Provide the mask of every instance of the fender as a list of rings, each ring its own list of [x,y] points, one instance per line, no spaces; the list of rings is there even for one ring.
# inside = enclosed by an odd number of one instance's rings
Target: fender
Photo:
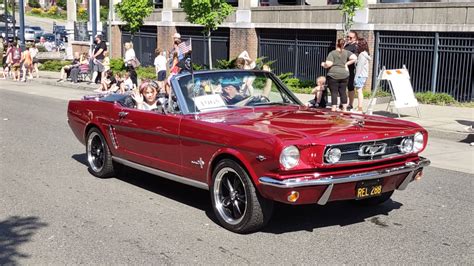
[[[223,147],[219,149],[211,156],[211,157],[208,164],[207,175],[207,176],[206,180],[209,185],[210,186],[212,182],[212,167],[215,161],[219,156],[224,155],[229,155],[238,159],[240,163],[242,163],[246,171],[247,171],[255,185],[258,181],[258,178],[255,172],[250,163],[244,154],[241,153],[241,152],[229,147]]]

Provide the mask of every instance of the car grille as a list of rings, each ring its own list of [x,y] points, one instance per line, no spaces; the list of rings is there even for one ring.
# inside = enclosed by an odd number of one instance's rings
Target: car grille
[[[372,141],[362,142],[342,144],[327,145],[324,154],[326,154],[327,150],[331,148],[339,148],[341,151],[341,157],[337,164],[351,162],[372,161],[394,157],[399,156],[405,154],[400,151],[399,146],[404,138],[408,137],[398,137],[396,138],[387,139]],[[372,147],[385,147],[383,153],[372,155],[363,152],[361,149],[364,149],[364,145],[366,149]],[[323,158],[324,162],[327,163],[326,159]]]

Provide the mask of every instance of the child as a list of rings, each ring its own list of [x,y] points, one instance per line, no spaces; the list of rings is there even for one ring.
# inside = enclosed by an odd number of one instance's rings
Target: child
[[[101,83],[99,87],[96,91],[96,92],[107,93],[112,90],[111,89],[112,85],[116,83],[115,77],[114,76],[112,70],[110,70],[110,69],[106,71],[104,76],[101,80]]]
[[[130,73],[128,72],[127,71],[124,75],[124,80],[121,85],[121,93],[124,93],[132,90],[136,87],[135,86],[130,76]]]
[[[159,108],[157,102],[159,101],[157,100],[158,86],[156,83],[152,82],[146,82],[141,84],[139,91],[134,91],[131,96],[135,101],[137,104],[137,109],[143,110],[147,110],[151,111]]]
[[[326,102],[324,98],[326,87],[325,82],[326,84],[326,78],[323,76],[317,77],[316,84],[317,82],[316,87],[312,90],[311,94],[314,94],[315,96],[313,100],[309,101],[310,106],[313,107],[318,107],[325,108],[326,106]]]
[[[101,80],[102,80],[106,78],[106,74],[109,69],[110,71],[110,59],[108,55],[109,54],[108,51],[104,51],[104,58],[102,62],[104,69],[102,72]]]
[[[363,38],[358,39],[358,53],[359,53],[357,62],[356,67],[354,85],[357,91],[358,95],[358,106],[357,111],[362,113],[363,109],[363,89],[365,85],[368,78],[370,60],[372,59],[369,53],[367,41]]]
[[[164,89],[164,82],[166,78],[166,58],[163,49],[159,48],[158,47],[155,51],[156,55],[157,55],[154,61],[155,69],[157,76],[158,86],[159,84],[160,89]]]

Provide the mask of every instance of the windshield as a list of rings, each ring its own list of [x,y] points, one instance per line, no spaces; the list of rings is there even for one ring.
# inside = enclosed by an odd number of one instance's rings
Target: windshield
[[[277,83],[273,75],[267,72],[239,71],[220,71],[216,72],[198,73],[194,75],[194,81],[191,75],[187,75],[179,78],[178,82],[183,95],[185,98],[188,109],[191,113],[200,112],[204,112],[219,109],[240,108],[260,106],[300,104],[295,96]]]

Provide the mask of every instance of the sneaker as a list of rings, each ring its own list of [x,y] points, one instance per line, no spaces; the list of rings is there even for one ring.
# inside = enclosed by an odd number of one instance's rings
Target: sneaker
[[[349,111],[353,109],[353,106],[352,105],[348,105],[347,107],[347,111]]]

